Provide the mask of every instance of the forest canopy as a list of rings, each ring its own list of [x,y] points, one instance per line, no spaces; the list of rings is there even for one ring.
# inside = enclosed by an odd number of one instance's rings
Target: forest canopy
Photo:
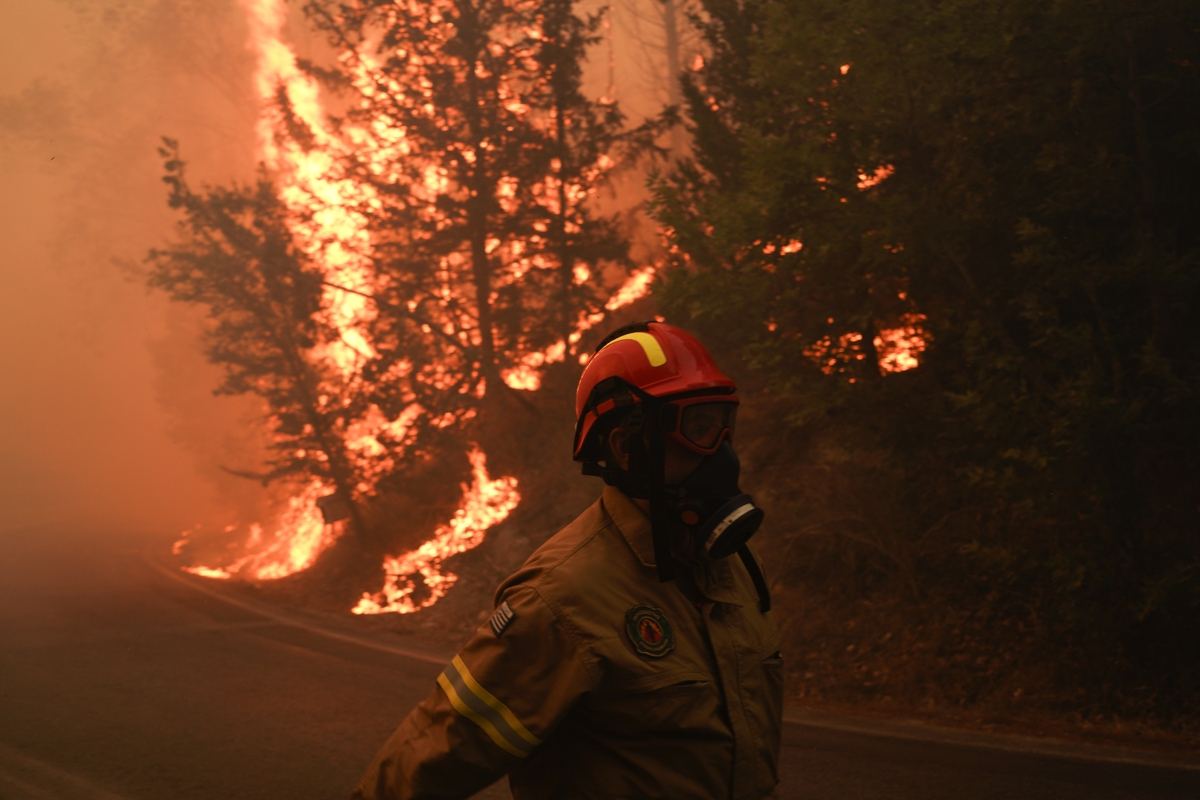
[[[788,660],[789,693],[814,700],[926,709],[1195,721],[1200,713],[1200,341],[1200,76],[1200,5],[1182,0],[911,0],[705,0],[661,5],[667,36],[672,106],[642,125],[629,124],[611,90],[594,100],[583,78],[607,23],[569,0],[437,0],[427,3],[309,1],[305,19],[335,57],[327,64],[259,58],[261,176],[253,185],[191,188],[174,141],[163,149],[170,203],[183,214],[178,242],[150,254],[150,284],[208,311],[207,352],[227,376],[219,391],[261,396],[274,459],[251,477],[296,484],[294,530],[274,533],[282,563],[253,534],[239,560],[197,574],[273,579],[307,571],[337,541],[363,549],[327,592],[339,609],[404,614],[433,607],[463,573],[487,591],[577,510],[572,504],[592,489],[565,467],[575,384],[596,340],[619,323],[656,314],[696,332],[739,382],[743,482],[769,514],[756,541],[765,555]],[[620,214],[612,176],[646,168],[650,202]],[[282,18],[257,21],[259,50],[284,53]],[[489,551],[484,535],[510,514],[521,544]],[[661,249],[634,244],[647,221],[661,237]],[[459,629],[474,630],[478,608],[463,600]],[[478,547],[474,570],[441,564]],[[384,591],[362,596],[363,583],[378,580],[383,555]],[[312,534],[302,552],[287,537],[303,528]],[[505,474],[490,479],[484,450]],[[336,96],[340,117],[319,103]]]
[[[966,696],[1023,694],[1005,675],[1035,663],[1055,674],[1045,691],[1086,688],[1094,711],[1144,703],[1170,716],[1184,697],[1195,706],[1200,648],[1200,457],[1200,342],[1200,265],[1198,261],[1200,154],[1200,8],[1189,2],[836,2],[821,0],[709,1],[703,23],[710,56],[685,79],[695,158],[655,178],[654,216],[667,228],[675,259],[660,298],[666,314],[732,344],[759,378],[790,443],[760,475],[790,507],[785,580],[802,587],[806,604],[847,594],[927,610],[907,618],[934,626],[908,638],[941,657],[943,691],[961,681]],[[896,369],[886,360],[897,330],[906,332],[916,369]],[[887,693],[865,672],[855,693]],[[986,667],[976,677],[950,676],[954,664]]]

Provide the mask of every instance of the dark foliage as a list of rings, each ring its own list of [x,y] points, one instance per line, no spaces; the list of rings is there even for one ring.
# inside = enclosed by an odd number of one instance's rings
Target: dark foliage
[[[598,21],[578,17],[570,1],[490,3],[458,0],[404,7],[388,2],[347,3],[317,0],[305,6],[310,19],[344,57],[343,68],[358,100],[347,122],[404,132],[402,139],[380,141],[351,155],[350,174],[375,190],[372,204],[358,209],[369,224],[379,280],[376,294],[382,312],[372,333],[380,357],[366,369],[382,374],[404,361],[416,369],[418,400],[432,408],[458,403],[472,406],[482,380],[491,391],[505,391],[502,375],[567,337],[580,317],[603,309],[602,266],[628,267],[628,244],[615,219],[596,215],[590,201],[609,166],[631,138],[616,107],[587,100],[580,90],[580,63]]]
[[[312,349],[336,338],[337,333],[321,320],[322,273],[296,244],[288,226],[289,212],[278,198],[274,184],[264,176],[255,185],[209,188],[197,193],[187,184],[176,141],[167,139],[160,151],[165,163],[170,206],[183,212],[178,244],[150,251],[148,285],[164,290],[174,301],[205,306],[209,321],[204,342],[209,360],[224,367],[225,377],[217,394],[257,394],[267,402],[276,456],[266,473],[252,476],[267,481],[278,478],[321,478],[347,497],[360,478],[346,452],[341,432],[359,410],[354,404],[326,403],[322,383],[330,377],[308,355]]]
[[[657,180],[655,213],[680,249],[661,299],[670,315],[730,344],[760,378],[772,416],[756,446],[766,466],[757,477],[789,518],[775,521],[776,577],[791,592],[802,674],[842,699],[891,695],[941,702],[1018,704],[1039,691],[1046,702],[1085,711],[1173,714],[1200,712],[1200,341],[1195,330],[1200,313],[1200,6],[1180,0],[1149,2],[833,2],[829,0],[710,0],[706,32],[713,56],[686,84],[695,158]],[[872,663],[897,665],[918,650],[921,667],[889,680],[849,670],[864,648],[830,651],[850,620],[873,617],[892,626]],[[928,346],[917,369],[891,373],[877,369],[879,334],[919,320]]]

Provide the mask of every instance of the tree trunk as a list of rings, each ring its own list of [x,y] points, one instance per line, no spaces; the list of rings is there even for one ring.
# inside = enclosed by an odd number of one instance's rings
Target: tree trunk
[[[561,332],[564,342],[568,342],[572,327],[571,313],[572,309],[571,297],[574,278],[574,256],[568,243],[566,227],[567,203],[566,184],[568,151],[565,132],[565,112],[560,98],[556,98],[555,108],[556,112],[556,146],[560,167],[558,173],[558,211],[555,221],[556,246],[559,251]]]
[[[681,64],[677,7],[675,0],[662,0],[662,15],[665,37],[664,43],[665,53],[668,96],[669,105],[679,107],[682,103]],[[678,124],[671,128],[671,150],[674,155],[681,156],[684,145],[684,131]]]
[[[487,250],[488,206],[495,187],[489,176],[488,154],[479,145],[485,137],[480,112],[479,80],[476,76],[474,67],[488,42],[480,32],[475,8],[471,2],[460,3],[460,31],[464,40],[469,41],[473,52],[472,65],[466,76],[469,106],[465,112],[472,139],[471,144],[476,150],[476,158],[467,180],[471,195],[467,203],[467,223],[472,263],[472,280],[474,284],[480,342],[480,372],[490,382],[498,381],[491,304],[492,270]]]

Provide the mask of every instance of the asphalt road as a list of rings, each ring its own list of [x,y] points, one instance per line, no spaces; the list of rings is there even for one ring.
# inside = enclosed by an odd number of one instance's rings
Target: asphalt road
[[[0,798],[90,798],[101,800],[180,798],[345,798],[372,755],[411,706],[428,693],[439,666],[340,641],[233,606],[154,571],[142,558],[143,542],[132,536],[71,534],[43,529],[0,534]],[[1034,799],[1200,798],[1200,772],[1032,755],[789,724],[786,729],[780,798],[813,800],[1009,798]],[[509,797],[502,781],[479,797]]]

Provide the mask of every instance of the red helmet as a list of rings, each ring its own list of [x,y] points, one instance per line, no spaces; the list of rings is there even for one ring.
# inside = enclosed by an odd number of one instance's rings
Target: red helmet
[[[593,434],[597,421],[609,413],[643,402],[643,396],[666,402],[661,408],[658,429],[698,453],[713,453],[727,437],[733,426],[737,401],[735,383],[719,370],[708,351],[691,335],[677,327],[658,321],[628,325],[613,332],[600,345],[581,376],[576,395],[577,423],[574,442],[575,461],[595,461],[603,458],[603,445]]]
[[[656,321],[621,327],[602,340],[580,379],[576,399],[575,460],[583,462],[583,474],[599,476],[631,497],[648,500],[656,567],[661,582],[675,577],[669,530],[673,518],[692,530],[694,538],[712,558],[723,558],[737,551],[759,592],[762,611],[770,609],[769,593],[761,573],[745,542],[759,527],[764,514],[738,486],[740,466],[730,442],[738,402],[735,383],[719,370],[708,352],[694,337],[679,328]],[[610,465],[597,423],[608,414],[629,409],[629,425],[641,433],[632,437],[628,465]],[[685,480],[668,488],[665,482],[665,449],[668,438],[705,457]]]

